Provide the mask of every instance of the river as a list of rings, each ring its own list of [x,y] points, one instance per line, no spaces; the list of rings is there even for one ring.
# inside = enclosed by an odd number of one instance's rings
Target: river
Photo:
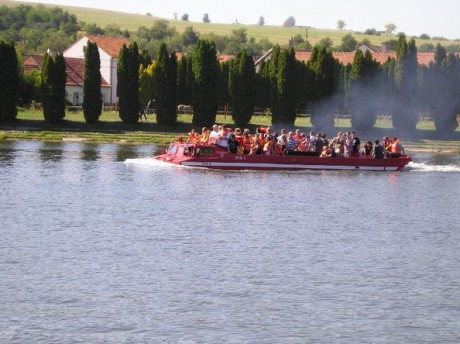
[[[158,150],[155,146],[70,143],[0,142],[0,317],[0,343],[431,343],[460,343],[460,155],[412,154],[414,161],[401,172],[318,171],[304,172],[234,172],[160,167],[148,158]]]

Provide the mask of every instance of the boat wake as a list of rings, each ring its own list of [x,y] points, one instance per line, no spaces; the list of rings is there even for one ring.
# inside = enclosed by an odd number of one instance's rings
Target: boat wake
[[[124,163],[129,164],[135,165],[146,166],[157,168],[173,168],[178,169],[176,168],[180,168],[183,166],[173,164],[150,158],[135,158],[133,159],[128,159],[124,161]]]
[[[411,162],[404,168],[410,171],[421,172],[460,172],[460,166],[454,165],[431,165],[427,163],[419,163]]]

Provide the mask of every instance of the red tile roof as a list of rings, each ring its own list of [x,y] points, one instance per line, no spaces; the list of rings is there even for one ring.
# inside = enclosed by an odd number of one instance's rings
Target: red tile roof
[[[65,57],[66,71],[66,86],[83,86],[84,70],[84,59],[76,58]],[[24,72],[27,73],[31,71],[36,69],[41,70],[43,66],[44,59],[44,55],[28,55],[24,60]],[[102,78],[101,83],[101,87],[110,87],[107,81]]]
[[[130,46],[130,42],[125,38],[115,38],[97,35],[89,36],[88,35],[88,39],[94,43],[96,43],[98,46],[100,48],[112,57],[117,58],[120,50],[124,44],[128,47]]]

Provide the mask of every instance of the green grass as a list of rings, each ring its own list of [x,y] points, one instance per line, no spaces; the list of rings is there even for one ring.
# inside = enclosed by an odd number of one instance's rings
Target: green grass
[[[222,35],[230,35],[232,30],[238,29],[243,27],[247,28],[248,38],[253,37],[258,40],[262,38],[268,38],[272,43],[279,44],[283,46],[287,45],[290,38],[298,34],[305,38],[306,31],[304,27],[297,27],[287,28],[282,26],[230,24],[209,23],[197,22],[188,22],[166,18],[169,22],[171,27],[175,27],[178,32],[182,33],[187,26],[193,26],[194,30],[202,34],[206,34],[211,32]],[[60,7],[72,14],[76,15],[79,21],[83,21],[89,23],[95,23],[101,27],[105,27],[109,24],[117,24],[122,30],[126,29],[131,32],[137,31],[140,26],[151,27],[155,21],[162,18],[155,17],[154,11],[152,16],[148,16],[144,14],[132,14],[106,10],[102,10],[71,6],[64,6],[60,5]],[[308,39],[313,46],[322,39],[328,37],[332,40],[335,46],[340,45],[342,37],[350,32],[358,42],[366,38],[374,45],[380,45],[385,41],[396,38],[395,35],[383,35],[379,36],[359,34],[346,30],[341,31],[332,29],[327,30],[312,28],[308,30]],[[428,42],[434,45],[438,43],[444,46],[456,43],[451,40],[440,41],[434,40],[424,40],[416,39],[417,46]],[[24,3],[8,0],[0,0],[0,6],[4,5],[9,6],[17,6],[21,4],[34,5],[34,3]],[[44,5],[47,7],[56,7],[56,5]]]

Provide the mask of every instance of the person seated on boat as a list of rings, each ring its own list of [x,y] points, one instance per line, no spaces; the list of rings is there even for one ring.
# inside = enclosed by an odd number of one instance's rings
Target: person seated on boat
[[[294,136],[293,136],[295,140],[299,141],[301,138],[301,133],[300,129],[296,129],[294,133]]]
[[[388,136],[385,136],[383,139],[383,145],[385,153],[385,157],[388,158],[390,157],[392,141]]]
[[[339,157],[343,157],[343,145],[341,142],[340,138],[336,137],[332,140],[332,144],[331,142],[333,148],[334,156]]]
[[[263,145],[263,141],[260,137],[260,133],[256,133],[252,142],[250,145],[250,150],[249,154],[252,155],[261,155]]]
[[[312,131],[311,130],[309,134],[310,138],[310,141],[312,146],[312,150],[314,150],[315,145],[317,136],[316,132]]]
[[[365,158],[366,157],[370,157],[372,155],[373,149],[373,145],[371,141],[367,141],[364,146],[362,152]]]
[[[295,133],[293,132],[289,132],[287,140],[286,149],[289,155],[289,152],[293,152],[297,150],[297,141],[295,138]]]
[[[383,159],[385,155],[384,148],[379,142],[378,138],[376,141],[375,139],[375,144],[372,151],[372,156],[376,159]]]
[[[405,152],[404,148],[400,142],[400,140],[399,139],[395,137],[392,141],[392,142],[390,150],[390,157],[393,158],[397,158],[402,156]]]
[[[209,144],[213,144],[217,141],[219,133],[219,129],[217,124],[215,124],[212,126],[212,130],[209,135],[209,140],[208,142]]]
[[[361,142],[355,131],[351,131],[350,135],[352,142],[352,156],[356,156],[359,157]],[[372,146],[372,141],[371,144]]]
[[[210,131],[206,128],[208,127],[203,127],[202,129],[201,138],[200,142],[203,144],[208,144],[210,137]]]
[[[309,152],[312,151],[312,147],[310,138],[308,135],[304,135],[302,140],[301,140],[299,145],[298,146],[298,150],[305,152]]]
[[[238,140],[236,139],[235,134],[231,133],[231,134],[228,139],[227,144],[228,142],[228,150],[229,152],[234,154],[238,154],[239,144]]]
[[[315,151],[317,155],[321,155],[322,152],[325,145],[325,142],[322,137],[321,133],[318,133],[315,142]]]
[[[243,138],[241,143],[242,145],[244,154],[249,154],[250,150],[250,147],[253,141],[253,139],[250,133],[250,130],[246,128],[246,129],[243,130]]]
[[[266,155],[274,155],[274,141],[272,137],[271,136],[267,136],[267,140],[263,148],[263,154]]]
[[[228,141],[232,133],[231,129],[226,126],[228,125],[222,125],[222,129],[219,131],[218,138],[216,142],[216,145],[223,148],[227,148],[228,146]]]
[[[343,146],[343,156],[347,158],[350,157],[351,157],[353,147],[351,135],[349,132],[347,132],[342,136]]]
[[[191,130],[188,134],[188,139],[186,143],[195,143],[196,135],[197,134],[195,130],[196,129],[191,129]]]
[[[244,153],[244,142],[243,144],[244,139],[243,134],[240,128],[235,128],[234,132],[234,136],[235,138],[238,143],[238,154],[241,155]]]
[[[274,153],[278,156],[285,156],[286,138],[286,136],[285,135],[281,135],[278,140],[274,143]]]
[[[332,144],[328,145],[326,145],[324,146],[322,151],[320,155],[320,157],[332,157],[333,153]]]

